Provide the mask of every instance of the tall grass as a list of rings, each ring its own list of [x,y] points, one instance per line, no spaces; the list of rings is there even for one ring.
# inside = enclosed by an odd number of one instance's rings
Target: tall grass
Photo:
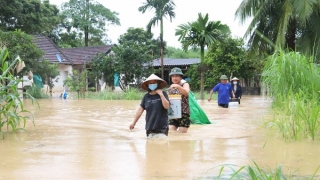
[[[313,61],[313,59],[302,55],[296,52],[278,52],[268,58],[263,74],[262,80],[269,90],[268,94],[273,100],[272,108],[275,115],[273,120],[268,123],[272,127],[277,128],[284,138],[289,139],[310,138],[313,140],[320,136],[320,82],[319,69]]]
[[[227,180],[225,179],[232,180],[312,180],[319,179],[319,176],[316,176],[317,173],[320,167],[319,165],[318,167],[312,175],[304,176],[299,176],[299,174],[298,170],[294,172],[291,174],[286,174],[283,172],[283,168],[281,164],[279,165],[274,169],[268,167],[266,168],[262,168],[254,161],[253,160],[254,165],[253,166],[247,165],[249,166],[241,166],[241,167],[233,165],[228,165],[220,166],[220,168],[219,173],[215,176],[200,178],[198,179],[206,180],[204,179],[217,180],[221,180],[219,179]]]
[[[141,100],[146,93],[147,93],[146,91],[142,91],[138,89],[134,88],[130,88],[130,89],[123,91],[119,92],[109,91],[91,92],[88,92],[87,96],[85,96],[89,99],[102,100]],[[200,99],[200,92],[194,92],[196,99]],[[217,95],[215,94],[214,94],[212,99],[217,99]],[[209,93],[205,94],[206,99],[209,95]],[[165,89],[163,90],[167,92],[167,90]]]
[[[31,86],[31,87],[27,89],[27,93],[31,95],[33,98],[38,99],[45,99],[50,97],[50,96],[44,93],[41,89],[41,88],[34,85]]]

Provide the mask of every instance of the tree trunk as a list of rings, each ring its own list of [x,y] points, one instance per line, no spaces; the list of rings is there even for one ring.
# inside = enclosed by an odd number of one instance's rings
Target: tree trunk
[[[85,45],[87,48],[88,44],[88,28],[86,25],[85,30]]]
[[[203,65],[204,59],[204,46],[201,46],[201,50],[200,65],[200,75],[201,81],[200,88],[201,100],[204,100],[204,69]]]
[[[88,35],[89,37],[89,31],[88,33],[89,29],[89,27],[90,26],[86,25],[84,29],[85,39],[85,45],[87,48],[89,39]],[[85,13],[86,18],[86,22],[88,23],[89,19],[89,11],[90,9],[89,4],[89,0],[86,0],[86,13],[85,11],[86,15]]]
[[[296,49],[296,45],[295,40],[296,42],[296,37],[297,21],[294,19],[290,19],[287,32],[286,35],[286,45],[285,43],[286,47],[284,48],[288,48],[291,51],[295,51]]]
[[[164,50],[163,35],[163,20],[161,17],[160,29],[161,27],[160,32],[160,50],[161,66],[161,78],[164,79],[164,65],[163,58]]]

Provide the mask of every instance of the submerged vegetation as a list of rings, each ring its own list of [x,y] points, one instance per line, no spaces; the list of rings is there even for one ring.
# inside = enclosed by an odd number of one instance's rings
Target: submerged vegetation
[[[263,74],[263,82],[266,86],[269,95],[273,101],[272,107],[274,114],[274,119],[265,124],[276,129],[282,134],[285,139],[292,139],[309,138],[313,140],[319,138],[320,134],[320,84],[319,67],[314,63],[312,58],[304,56],[297,52],[278,52],[268,58]]]
[[[89,99],[104,100],[141,100],[146,92],[147,91],[142,91],[138,89],[134,88],[130,88],[126,90],[125,90],[122,92],[103,91],[97,92],[88,92],[87,96],[85,96]],[[200,92],[194,92],[194,94],[197,100],[200,100]],[[206,99],[208,97],[209,93],[206,93],[205,95]],[[217,99],[217,95],[215,95],[214,94],[213,99]],[[164,91],[166,91],[165,88]]]
[[[315,176],[320,167],[319,165],[318,167],[312,175],[306,176],[300,176],[298,170],[294,172],[291,174],[286,174],[283,170],[282,164],[278,165],[276,169],[266,168],[262,168],[254,161],[253,160],[254,165],[253,166],[247,165],[249,166],[243,166],[239,167],[234,165],[225,165],[221,167],[217,176],[213,176],[201,178],[199,178],[203,180],[206,179],[214,180],[227,179],[242,180],[246,179],[247,180],[290,180],[294,179],[305,180],[314,180],[319,178],[319,176]],[[225,174],[224,171],[228,171],[228,174]],[[224,170],[228,168],[230,170]]]

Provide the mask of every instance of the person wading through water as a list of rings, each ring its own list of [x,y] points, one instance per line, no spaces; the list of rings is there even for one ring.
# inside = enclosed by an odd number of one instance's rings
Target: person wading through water
[[[214,92],[218,92],[218,106],[225,108],[228,108],[229,101],[230,99],[230,94],[233,97],[235,97],[234,93],[231,87],[230,83],[228,83],[228,79],[226,75],[222,75],[220,78],[220,80],[221,82],[214,86],[210,92],[210,94],[208,100],[210,103],[212,96],[212,95]]]
[[[186,133],[187,132],[191,122],[190,117],[190,111],[188,97],[190,91],[190,87],[188,83],[184,80],[181,78],[183,78],[183,74],[181,69],[176,67],[171,70],[171,71],[169,75],[173,84],[170,87],[169,91],[169,95],[177,94],[181,95],[181,107],[182,117],[177,119],[170,119],[169,122],[169,127],[170,131],[177,131],[182,133]]]
[[[145,116],[146,123],[145,128],[147,137],[151,137],[156,134],[163,134],[168,136],[168,110],[170,106],[169,99],[167,93],[161,89],[167,86],[167,84],[164,80],[153,74],[151,74],[141,85],[142,89],[149,91],[144,96],[137,111],[133,121],[128,128],[131,130],[133,130],[137,122],[141,116],[144,110],[146,110],[146,118]]]

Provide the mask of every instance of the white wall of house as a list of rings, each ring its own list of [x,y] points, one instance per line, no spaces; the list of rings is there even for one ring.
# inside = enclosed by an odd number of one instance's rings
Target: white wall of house
[[[71,65],[60,64],[58,68],[58,70],[60,74],[56,77],[57,81],[58,82],[54,82],[53,94],[54,93],[60,93],[64,91],[65,89],[65,87],[63,85],[63,81],[66,80],[68,75],[72,72],[73,68]]]

